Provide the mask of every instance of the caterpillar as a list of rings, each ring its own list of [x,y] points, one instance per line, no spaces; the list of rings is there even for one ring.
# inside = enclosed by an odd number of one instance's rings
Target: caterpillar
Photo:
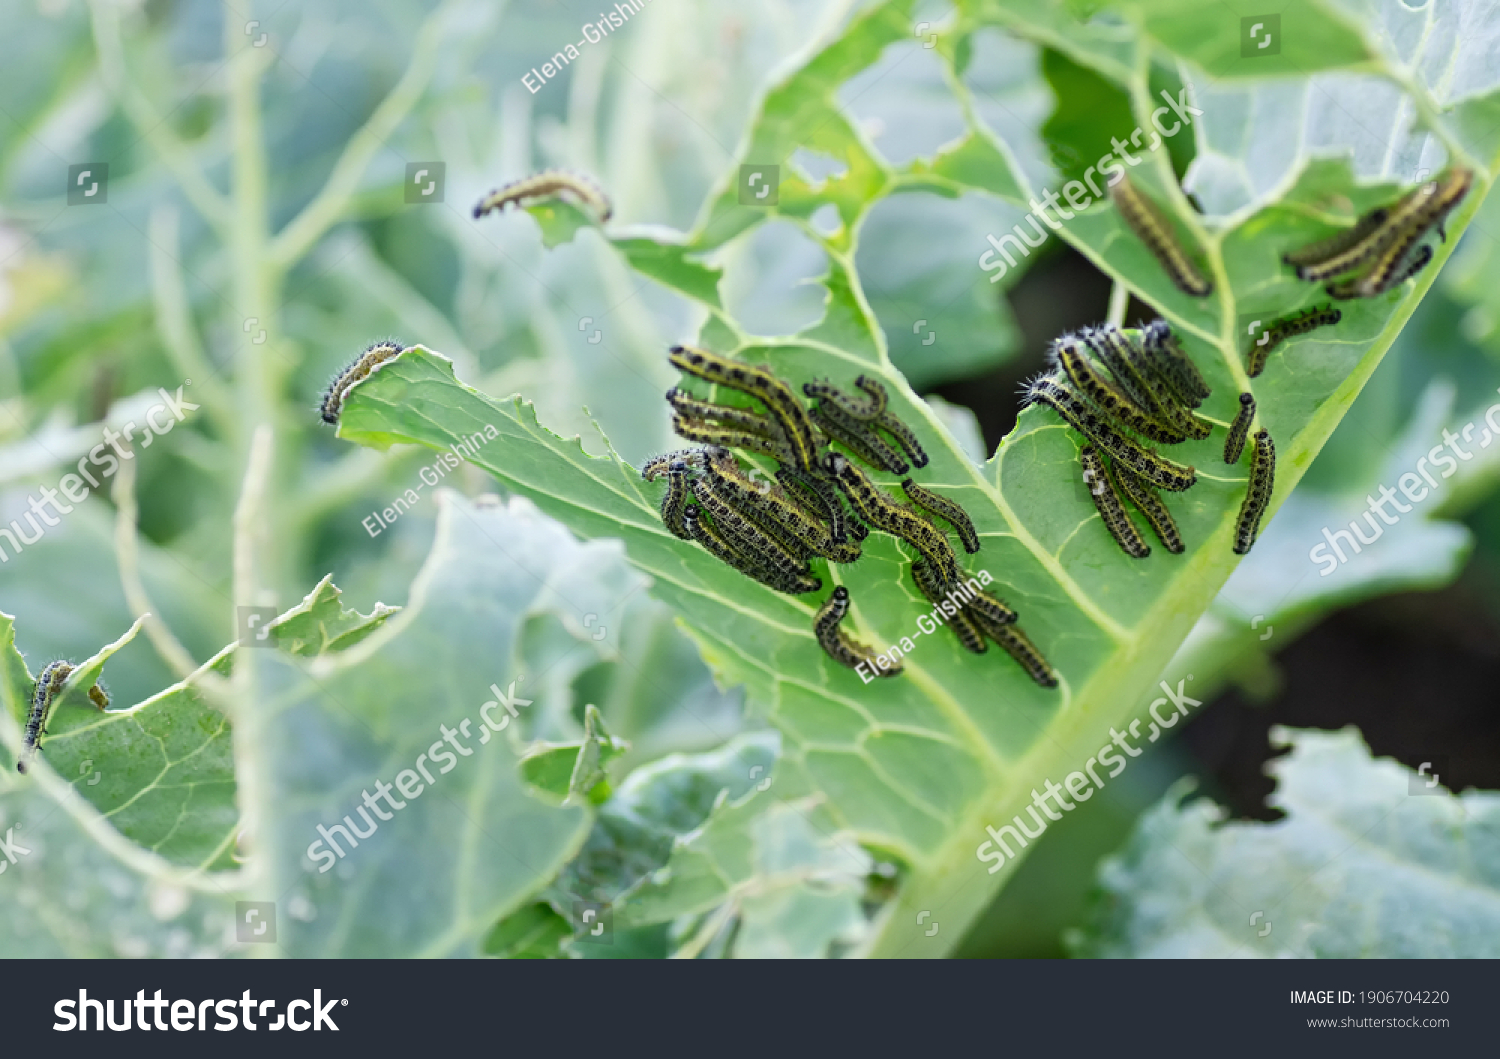
[[[742,553],[716,528],[703,521],[702,512],[697,504],[689,504],[684,507],[683,521],[691,537],[717,558],[755,580],[776,590],[793,595],[816,591],[821,588],[822,580],[802,573],[787,579],[763,563]]]
[[[1196,470],[1166,460],[1115,431],[1102,417],[1097,415],[1064,385],[1049,376],[1043,376],[1030,382],[1026,388],[1024,405],[1044,404],[1053,409],[1069,425],[1121,464],[1128,467],[1155,486],[1174,492],[1184,491],[1196,483]]]
[[[1182,351],[1166,320],[1156,319],[1141,329],[1142,346],[1147,358],[1153,365],[1158,375],[1169,387],[1178,401],[1188,408],[1197,408],[1212,392],[1194,363]]]
[[[945,591],[957,584],[959,579],[956,555],[944,534],[925,518],[891,499],[886,493],[876,487],[864,473],[840,453],[830,452],[823,457],[825,470],[839,485],[858,515],[873,526],[905,541],[917,550],[931,565],[934,574]]]
[[[880,437],[871,425],[849,416],[839,406],[824,404],[811,410],[810,415],[814,422],[826,435],[846,446],[865,463],[893,474],[906,474],[911,470],[908,462]]]
[[[1256,403],[1252,394],[1244,391],[1239,397],[1240,408],[1230,428],[1224,451],[1224,463],[1233,465],[1240,461],[1249,432],[1250,427],[1256,414]]]
[[[375,343],[369,346],[353,361],[336,375],[327,388],[320,406],[321,419],[332,426],[339,423],[344,397],[350,387],[368,377],[377,366],[393,358],[403,351],[404,347],[398,343],[388,341]]]
[[[976,654],[987,653],[988,643],[979,627],[963,608],[945,597],[932,582],[931,576],[922,560],[916,560],[911,565],[912,578],[918,589],[928,601],[941,609],[945,602],[953,611],[952,615],[943,610],[943,615],[964,649]]]
[[[915,433],[901,420],[891,412],[885,410],[877,420],[877,424],[891,435],[915,467],[920,469],[928,465],[929,459]]]
[[[803,391],[806,396],[831,404],[847,416],[862,422],[869,422],[876,419],[887,409],[887,394],[883,386],[876,381],[861,375],[856,380],[856,386],[865,392],[866,396],[863,400],[852,397],[827,382],[811,382],[803,385]]]
[[[791,462],[805,472],[815,472],[820,447],[815,440],[814,426],[803,406],[785,383],[765,369],[752,367],[708,351],[678,345],[670,349],[669,360],[678,369],[707,381],[744,392],[761,400],[780,429],[780,439],[792,456]]]
[[[46,724],[58,695],[76,667],[62,659],[47,664],[42,670],[33,686],[32,694],[24,736],[22,753],[16,761],[17,772],[24,774],[28,771],[30,761],[38,750],[41,736],[47,732]],[[87,696],[94,705],[102,711],[111,703],[108,694],[101,684],[96,683],[88,689]]]
[[[967,554],[974,554],[980,550],[981,543],[972,521],[962,507],[955,502],[918,485],[909,477],[901,481],[902,488],[911,504],[931,515],[936,515],[948,523],[959,537]]]
[[[812,591],[821,586],[821,581],[811,575],[804,557],[784,542],[779,535],[734,506],[708,483],[701,479],[689,482],[688,488],[697,506],[711,516],[715,527],[731,546],[748,560],[768,571],[779,581],[791,585],[810,585],[800,591]]]
[[[1117,467],[1116,477],[1122,491],[1140,512],[1164,547],[1172,554],[1182,554],[1185,548],[1175,521],[1158,493],[1152,486],[1124,467]]]
[[[674,416],[672,426],[674,432],[685,439],[712,445],[739,448],[762,453],[783,462],[792,463],[795,458],[784,441],[748,431],[714,424],[706,421]]]
[[[1035,683],[1044,688],[1055,688],[1059,685],[1056,673],[1040,652],[1023,632],[1014,624],[998,625],[979,615],[975,620],[984,633],[998,644],[1019,663]]]
[[[688,540],[692,539],[683,520],[683,513],[688,495],[688,489],[685,463],[679,460],[673,469],[668,471],[667,490],[661,502],[660,511],[662,520],[671,533],[681,539]]]
[[[1121,177],[1110,189],[1110,196],[1126,224],[1146,245],[1179,290],[1192,297],[1207,297],[1213,288],[1182,248],[1171,224],[1152,201],[1135,187],[1127,177]]]
[[[1254,378],[1261,374],[1272,350],[1288,337],[1307,333],[1319,327],[1328,326],[1339,322],[1342,316],[1341,311],[1327,304],[1306,309],[1274,320],[1265,327],[1259,340],[1252,343],[1247,353],[1247,376]],[[1335,294],[1334,289],[1330,288],[1328,293]]]
[[[1415,246],[1403,243],[1394,245],[1381,256],[1366,274],[1347,282],[1329,285],[1326,289],[1332,297],[1343,300],[1355,297],[1375,297],[1385,293],[1417,273],[1429,263],[1434,253],[1430,245]]]
[[[665,398],[678,416],[689,419],[711,420],[739,430],[759,434],[769,439],[780,440],[781,435],[775,422],[767,415],[748,409],[714,403],[694,397],[676,386],[666,392]]]
[[[836,587],[830,597],[818,611],[814,620],[814,631],[820,645],[830,658],[844,666],[853,669],[864,663],[876,674],[887,677],[896,676],[903,671],[898,661],[887,668],[881,668],[874,663],[875,652],[851,638],[841,629],[841,624],[848,612],[850,605],[849,591],[841,585]]]
[[[1385,225],[1389,212],[1384,206],[1370,211],[1358,219],[1354,227],[1346,231],[1308,245],[1300,249],[1285,253],[1282,258],[1284,263],[1295,266],[1311,266],[1334,258],[1345,253],[1368,239]]]
[[[1186,440],[1186,434],[1170,428],[1151,416],[1137,403],[1098,373],[1072,342],[1061,340],[1053,346],[1053,357],[1079,393],[1082,393],[1102,414],[1113,419],[1135,434],[1159,443],[1176,444]]]
[[[1248,554],[1258,536],[1261,521],[1274,488],[1275,446],[1267,430],[1261,429],[1255,433],[1247,491],[1237,522],[1234,552],[1241,555]]]
[[[706,450],[699,448],[691,448],[672,451],[653,457],[646,461],[641,470],[641,477],[647,481],[653,481],[662,474],[667,473],[673,463],[681,461],[692,467],[701,466]]]
[[[1079,460],[1083,470],[1085,481],[1102,484],[1103,488],[1090,488],[1090,494],[1105,526],[1124,552],[1131,558],[1142,559],[1150,556],[1150,549],[1125,510],[1114,481],[1109,474],[1097,449],[1092,445],[1086,445],[1079,451]]]
[[[600,224],[610,220],[613,214],[610,202],[599,187],[583,176],[560,170],[546,170],[507,184],[485,196],[473,209],[473,216],[477,219],[494,210],[501,210],[513,203],[522,206],[527,199],[539,199],[561,195],[576,199],[578,203],[594,212]]]

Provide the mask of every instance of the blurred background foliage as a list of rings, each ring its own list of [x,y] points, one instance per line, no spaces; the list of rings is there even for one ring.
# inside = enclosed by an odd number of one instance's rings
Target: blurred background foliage
[[[417,482],[426,452],[375,453],[335,442],[314,413],[325,381],[367,342],[386,336],[423,342],[455,358],[459,376],[489,394],[526,393],[550,428],[594,442],[598,420],[627,462],[672,445],[659,394],[674,380],[660,350],[697,329],[691,309],[625,268],[591,231],[550,250],[523,213],[476,226],[468,208],[495,184],[550,165],[591,172],[610,193],[619,222],[687,227],[726,173],[762,85],[855,6],[843,0],[659,0],[532,94],[520,77],[576,35],[581,16],[564,4],[490,2],[261,4],[247,24],[209,0],[0,0],[6,32],[0,68],[0,524],[98,441],[100,425],[137,418],[156,388],[185,385],[202,412],[138,458],[140,579],[168,625],[199,663],[234,638],[229,529],[255,415],[277,422],[269,603],[286,609],[329,572],[354,607],[403,603],[435,532],[431,497],[375,537],[361,521]],[[1121,847],[1133,821],[1184,774],[1241,817],[1268,819],[1270,726],[1358,727],[1375,752],[1414,765],[1438,752],[1452,757],[1448,786],[1500,786],[1500,447],[1490,449],[1383,540],[1378,561],[1350,564],[1323,580],[1303,553],[1318,529],[1411,466],[1418,454],[1495,401],[1500,361],[1500,204],[1488,201],[1457,254],[1295,493],[1173,664],[1218,693],[1212,706],[1046,838],[963,945],[962,956],[1061,955],[1063,930],[1080,921],[1100,857]],[[1017,212],[987,197],[902,193],[881,201],[866,226],[857,262],[898,366],[990,451],[1015,422],[1017,381],[1039,367],[1048,339],[1106,316],[1109,280],[1055,239],[993,286],[973,263]],[[111,498],[99,494],[0,569],[0,609],[19,616],[16,642],[35,670],[48,657],[86,658],[134,620],[122,587]],[[1051,184],[1099,153],[1100,113],[1131,126],[1126,97],[1065,55],[989,32],[975,48],[969,78],[1026,169]],[[739,695],[718,690],[664,609],[642,594],[628,604],[633,655],[674,676],[654,700],[622,689],[607,660],[560,667],[549,689],[563,715],[615,696],[611,719],[635,742],[628,765],[720,745],[739,728]],[[931,153],[963,128],[939,67],[914,39],[842,87],[839,99],[883,156],[897,165]],[[788,224],[770,223],[721,251],[728,308],[751,331],[788,334],[820,314],[821,251]],[[111,663],[110,680],[121,701],[141,701],[177,678],[160,656],[139,640]],[[265,156],[247,161],[230,116],[247,102],[225,53],[262,60],[257,114]],[[68,165],[104,159],[110,165],[107,204],[69,208],[62,195]],[[409,162],[444,163],[443,202],[409,204],[404,193]],[[246,198],[263,201],[272,232],[303,218],[274,241],[235,211]],[[475,495],[492,486],[467,465],[447,482]],[[1194,145],[1185,137],[1169,141],[1179,177],[1190,172]],[[526,649],[546,658],[545,622]],[[820,159],[790,163],[818,177]]]

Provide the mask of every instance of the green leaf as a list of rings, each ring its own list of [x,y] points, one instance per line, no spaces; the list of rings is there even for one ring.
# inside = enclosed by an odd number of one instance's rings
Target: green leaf
[[[544,742],[529,749],[519,762],[520,773],[525,782],[558,799],[581,803],[587,800],[602,801],[608,792],[606,766],[629,749],[629,743],[611,736],[597,707],[591,704],[585,708],[584,738],[580,741],[559,744]]]
[[[132,639],[140,625],[139,620],[125,635],[80,664],[59,696],[32,768],[48,768],[87,800],[120,834],[175,864],[204,870],[233,868],[233,848],[239,820],[229,721],[189,682],[179,683],[133,706],[100,712],[84,694],[101,673],[106,660]],[[11,616],[0,614],[0,656],[4,656],[6,676],[0,693],[5,699],[5,714],[17,723],[0,729],[7,750],[7,771],[13,771],[34,679],[14,648],[14,624]],[[203,668],[226,674],[234,648],[229,646]]]
[[[277,618],[268,627],[275,642],[298,656],[309,657],[345,650],[360,642],[383,625],[386,620],[401,609],[378,603],[368,616],[343,606],[340,600],[341,592],[332,582],[330,573],[298,605]]]
[[[1292,753],[1270,764],[1279,786],[1270,803],[1287,814],[1275,824],[1224,821],[1224,812],[1205,799],[1181,805],[1186,790],[1177,790],[1143,818],[1123,851],[1101,867],[1102,898],[1092,925],[1069,940],[1077,955],[1141,957],[1492,958],[1500,953],[1500,855],[1492,837],[1500,821],[1500,793],[1470,790],[1456,797],[1411,769],[1386,760],[1373,760],[1354,728],[1333,733],[1277,728],[1272,743],[1291,746]]]
[[[562,956],[561,943],[573,933],[569,922],[543,901],[517,911],[496,925],[484,942],[484,954],[505,958],[557,958]]]

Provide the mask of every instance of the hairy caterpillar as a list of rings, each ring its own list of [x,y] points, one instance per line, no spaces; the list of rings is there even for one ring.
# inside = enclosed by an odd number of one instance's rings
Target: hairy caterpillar
[[[1155,365],[1155,357],[1147,354],[1144,348],[1110,325],[1101,328],[1085,328],[1082,334],[1085,343],[1109,369],[1116,382],[1139,409],[1170,433],[1178,435],[1176,443],[1184,438],[1202,439],[1208,436],[1212,427],[1191,412],[1202,400],[1181,401],[1162,372]]]
[[[1142,348],[1157,374],[1169,387],[1178,401],[1186,408],[1197,408],[1212,392],[1194,363],[1183,353],[1166,320],[1156,319],[1141,329]]]
[[[1053,356],[1075,388],[1104,415],[1112,418],[1134,433],[1158,443],[1171,444],[1181,443],[1187,438],[1184,433],[1170,427],[1150,415],[1127,395],[1103,377],[1080,353],[1074,343],[1060,339],[1053,347]]]
[[[473,216],[477,219],[494,210],[502,210],[509,204],[524,205],[524,201],[563,195],[575,199],[578,203],[594,212],[600,224],[612,218],[612,206],[602,191],[590,180],[582,176],[561,170],[547,170],[507,184],[485,196],[474,208]]]
[[[714,421],[736,429],[758,434],[773,440],[780,440],[781,435],[775,422],[767,415],[748,409],[714,403],[694,397],[676,386],[667,391],[665,397],[677,415],[683,418]]]
[[[779,538],[783,544],[802,558],[812,555],[824,556],[835,562],[850,563],[860,558],[860,545],[854,542],[834,543],[829,525],[806,508],[778,485],[768,482],[756,483],[742,472],[733,454],[727,448],[712,449],[704,466],[711,490],[733,504]]]
[[[863,541],[870,531],[863,524],[847,515],[839,498],[839,493],[833,482],[820,474],[816,476],[803,473],[791,467],[783,466],[776,471],[775,477],[790,493],[799,489],[806,500],[812,501],[816,506],[819,514],[828,522],[831,538],[835,544],[842,544],[851,536],[856,540]]]
[[[653,481],[659,476],[669,471],[673,463],[681,461],[690,467],[700,467],[705,457],[706,450],[701,448],[691,448],[672,451],[656,456],[646,461],[641,470],[641,477],[647,481]]]
[[[1426,245],[1394,244],[1391,248],[1379,257],[1366,274],[1350,281],[1329,285],[1326,289],[1332,297],[1342,300],[1358,297],[1375,297],[1385,293],[1422,270],[1433,258],[1432,246]]]
[[[1261,521],[1274,488],[1275,446],[1267,430],[1261,429],[1255,433],[1247,492],[1238,518],[1234,548],[1235,553],[1243,555],[1249,552],[1258,536]]]
[[[937,581],[946,591],[958,583],[959,577],[956,556],[944,533],[916,512],[898,503],[872,483],[869,478],[841,453],[829,452],[824,456],[824,465],[828,474],[836,480],[856,512],[871,525],[903,540],[914,547],[931,566]]]
[[[967,553],[974,554],[980,550],[981,543],[972,521],[962,507],[955,502],[918,485],[909,477],[901,481],[902,488],[911,504],[931,515],[935,515],[948,523],[959,537]]]
[[[1105,488],[1090,488],[1090,494],[1105,526],[1124,552],[1132,558],[1141,559],[1150,556],[1150,549],[1125,510],[1114,481],[1109,474],[1099,453],[1092,445],[1086,445],[1079,451],[1079,459],[1086,481],[1101,483]]]
[[[745,449],[765,454],[784,462],[791,463],[795,460],[790,449],[783,441],[748,431],[717,425],[702,420],[673,416],[672,427],[674,432],[685,439],[706,444]]]
[[[988,642],[977,624],[957,603],[946,598],[937,586],[933,584],[931,575],[923,561],[917,560],[911,564],[912,578],[918,589],[928,601],[941,609],[949,627],[953,630],[963,648],[975,654],[987,653]]]
[[[785,383],[764,369],[752,367],[708,351],[685,346],[673,346],[668,359],[678,369],[710,382],[745,392],[761,400],[780,429],[780,440],[789,450],[793,463],[804,472],[815,473],[820,447],[817,443],[813,424],[803,406]]]
[[[1159,495],[1153,487],[1125,467],[1116,467],[1116,477],[1120,488],[1140,512],[1164,547],[1172,554],[1182,554],[1185,548],[1175,521]]]
[[[1049,376],[1044,376],[1032,381],[1027,387],[1024,404],[1028,405],[1040,403],[1052,408],[1066,423],[1124,466],[1128,467],[1155,486],[1174,492],[1185,491],[1196,482],[1196,470],[1166,460],[1119,433],[1059,381]]]
[[[1249,432],[1250,427],[1256,414],[1256,403],[1252,393],[1244,392],[1239,395],[1240,408],[1230,428],[1224,451],[1224,463],[1233,465],[1240,461]]]
[[[1206,297],[1213,288],[1180,245],[1172,225],[1154,203],[1134,186],[1128,178],[1123,177],[1110,187],[1110,196],[1126,224],[1146,245],[1179,290],[1193,297]]]
[[[803,389],[805,396],[832,404],[847,416],[862,422],[873,421],[886,411],[888,397],[883,385],[861,374],[856,380],[855,385],[866,393],[865,399],[854,398],[825,381],[804,384]]]
[[[849,416],[838,407],[824,404],[811,410],[810,415],[817,426],[828,436],[844,445],[867,464],[893,474],[906,474],[911,470],[908,462],[880,437],[872,426]]]
[[[1341,311],[1327,304],[1310,308],[1278,318],[1265,327],[1259,340],[1252,342],[1247,354],[1247,376],[1258,377],[1263,371],[1270,352],[1286,338],[1307,333],[1319,327],[1335,324],[1341,319]]]
[[[377,366],[393,358],[403,351],[404,347],[396,342],[379,342],[369,346],[353,361],[335,376],[328,386],[320,406],[321,416],[324,422],[335,426],[339,421],[344,397],[350,387],[368,377]]]
[[[685,466],[680,460],[674,469],[668,471],[667,490],[662,499],[660,510],[662,520],[671,533],[681,539],[688,540],[692,539],[683,520],[683,513],[688,496],[688,489]]]
[[[836,587],[830,597],[818,611],[814,620],[814,631],[819,643],[830,658],[844,666],[853,669],[864,663],[877,675],[889,677],[899,675],[903,671],[899,663],[893,663],[890,668],[881,668],[875,664],[875,652],[851,638],[840,627],[849,609],[850,603],[848,589],[841,585]]]
[[[47,732],[46,724],[58,695],[76,667],[62,659],[47,664],[40,673],[33,687],[21,754],[16,761],[17,772],[24,774],[28,771],[29,762],[38,750],[41,736]],[[109,697],[102,685],[96,683],[87,690],[87,697],[101,711],[109,706]]]
[[[1047,688],[1058,687],[1058,680],[1055,672],[1040,652],[1018,626],[1011,624],[1000,625],[990,621],[982,615],[977,615],[975,619],[981,629],[1017,661],[1037,685]]]

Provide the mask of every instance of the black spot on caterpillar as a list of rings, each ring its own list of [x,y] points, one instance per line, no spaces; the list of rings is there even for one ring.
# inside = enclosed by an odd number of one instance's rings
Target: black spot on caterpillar
[[[1156,490],[1125,467],[1115,467],[1116,478],[1121,489],[1141,513],[1165,548],[1172,554],[1182,554],[1185,548],[1175,521]]]
[[[1166,382],[1175,397],[1185,408],[1192,409],[1198,407],[1212,393],[1195,364],[1182,351],[1166,320],[1156,319],[1141,329],[1141,342],[1148,359],[1153,365],[1159,378]]]
[[[1261,429],[1255,433],[1247,492],[1237,522],[1234,552],[1243,555],[1249,552],[1258,536],[1262,518],[1274,488],[1275,446],[1267,430]]]
[[[967,553],[972,554],[977,553],[982,545],[971,520],[962,507],[955,502],[918,485],[909,477],[900,484],[912,505],[947,522],[958,535]]]
[[[670,532],[681,539],[688,540],[692,539],[683,520],[683,512],[688,496],[688,490],[685,461],[678,461],[673,469],[668,471],[667,490],[661,502],[660,512],[662,520]]]
[[[1121,548],[1130,558],[1142,559],[1150,556],[1150,549],[1125,510],[1115,483],[1105,467],[1103,459],[1092,445],[1086,445],[1079,451],[1079,460],[1086,481],[1091,483],[1090,494],[1105,526]],[[1103,484],[1104,488],[1096,488],[1093,483]]]
[[[762,562],[741,552],[715,527],[701,520],[702,513],[696,504],[689,504],[684,508],[683,519],[690,536],[717,558],[749,577],[778,591],[794,595],[819,590],[822,581],[814,577],[803,575],[788,579],[770,569]]]
[[[47,664],[40,673],[33,687],[21,754],[16,763],[17,772],[24,774],[28,771],[29,762],[38,750],[41,737],[47,730],[46,725],[58,696],[75,667],[69,662],[58,660]],[[107,708],[110,702],[109,697],[102,685],[96,683],[87,690],[88,699],[100,710]]]
[[[815,473],[819,448],[813,425],[804,407],[786,384],[763,368],[752,367],[711,352],[690,347],[673,346],[669,355],[670,362],[680,370],[710,382],[747,393],[762,401],[779,428],[782,440],[792,457],[789,461],[804,472]]]
[[[653,481],[662,474],[667,473],[674,462],[682,461],[689,467],[701,467],[707,450],[700,448],[691,448],[672,451],[656,456],[646,461],[641,470],[641,477],[647,481]]]
[[[1046,375],[1032,381],[1026,388],[1025,405],[1042,403],[1053,409],[1066,423],[1124,466],[1129,467],[1151,484],[1169,491],[1179,492],[1190,488],[1196,481],[1196,471],[1191,467],[1185,467],[1164,459],[1116,431],[1057,379]]]
[[[901,539],[914,547],[930,565],[938,583],[945,592],[957,585],[959,578],[956,555],[943,532],[916,512],[898,503],[872,483],[864,473],[840,453],[830,452],[824,456],[824,466],[828,474],[836,480],[858,515],[874,527]]]
[[[1096,350],[1116,381],[1136,402],[1140,410],[1152,417],[1158,425],[1183,437],[1201,440],[1211,434],[1212,426],[1191,413],[1202,402],[1198,399],[1181,400],[1165,371],[1157,366],[1157,359],[1172,357],[1164,345],[1161,353],[1148,355],[1142,343],[1111,326],[1100,328],[1086,328],[1084,334],[1090,350]],[[1196,371],[1178,349],[1174,356],[1196,375]],[[1164,333],[1170,337],[1170,329]]]
[[[867,464],[893,474],[906,474],[911,470],[908,462],[880,437],[872,426],[847,415],[838,406],[825,404],[811,410],[810,415],[817,426],[832,439],[842,444]]]
[[[1224,450],[1224,463],[1233,465],[1239,462],[1256,412],[1256,403],[1252,393],[1244,392],[1239,395],[1240,408],[1230,428]]]
[[[835,484],[820,473],[816,476],[803,473],[791,467],[783,466],[776,471],[775,477],[790,494],[800,494],[814,506],[818,515],[828,522],[832,542],[842,544],[851,536],[861,541],[868,536],[868,529],[845,513]]]
[[[1136,188],[1126,176],[1110,187],[1110,196],[1126,224],[1146,245],[1178,288],[1189,296],[1204,297],[1211,293],[1212,287],[1180,244],[1172,224],[1151,200]]]
[[[1036,684],[1045,688],[1054,688],[1059,685],[1055,671],[1019,627],[1013,624],[997,624],[988,620],[982,615],[976,615],[975,620],[983,632],[998,644],[1018,662]]]
[[[321,416],[324,422],[335,425],[339,422],[343,399],[350,387],[368,377],[377,366],[393,358],[403,351],[404,347],[396,342],[379,342],[369,346],[330,382],[320,406]]]
[[[612,206],[602,191],[590,180],[580,175],[558,170],[547,170],[509,183],[487,195],[474,207],[473,216],[477,219],[494,210],[502,210],[510,204],[524,205],[525,201],[558,196],[570,197],[594,213],[599,223],[607,222],[612,216]]]
[[[985,654],[989,646],[980,628],[955,600],[949,599],[933,584],[931,575],[923,561],[917,560],[910,565],[914,583],[925,598],[937,607],[949,626],[954,632],[963,648],[975,654]]]
[[[1281,258],[1285,264],[1296,266],[1311,266],[1334,259],[1369,239],[1385,225],[1388,215],[1387,208],[1379,207],[1368,212],[1357,220],[1353,228],[1287,253]]]
[[[1253,378],[1259,376],[1263,371],[1270,353],[1286,338],[1307,333],[1319,327],[1335,324],[1341,319],[1341,311],[1325,304],[1296,312],[1274,320],[1265,327],[1259,339],[1252,342],[1247,353],[1247,375]]]
[[[836,587],[830,597],[816,614],[814,621],[814,632],[824,651],[839,664],[852,669],[864,662],[876,675],[888,677],[895,676],[903,671],[899,663],[893,663],[890,668],[881,668],[875,664],[875,652],[849,637],[841,628],[841,624],[847,613],[850,605],[848,589],[842,585]]]

